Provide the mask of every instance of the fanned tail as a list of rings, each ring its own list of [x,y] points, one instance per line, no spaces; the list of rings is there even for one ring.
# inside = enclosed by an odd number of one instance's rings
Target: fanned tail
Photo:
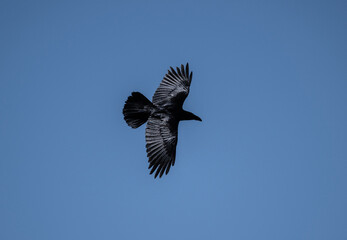
[[[128,97],[124,106],[123,110],[124,118],[126,122],[129,126],[133,128],[137,128],[143,124],[147,121],[154,106],[151,101],[148,100],[144,95],[139,92],[132,92],[132,95]]]

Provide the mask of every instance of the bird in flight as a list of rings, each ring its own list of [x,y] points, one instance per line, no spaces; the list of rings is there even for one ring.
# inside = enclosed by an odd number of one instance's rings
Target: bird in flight
[[[126,101],[123,110],[124,118],[127,124],[133,128],[137,128],[147,122],[145,137],[146,137],[146,148],[149,165],[148,169],[151,169],[150,174],[155,173],[154,177],[159,176],[161,178],[164,173],[168,174],[171,166],[174,166],[175,161],[178,131],[178,125],[181,120],[195,120],[202,121],[199,117],[190,112],[183,110],[182,106],[189,93],[189,90],[192,79],[192,72],[189,72],[189,66],[187,62],[186,67],[181,64],[181,68],[177,67],[176,71],[171,67],[163,79],[153,96],[152,102],[139,92],[133,92]]]

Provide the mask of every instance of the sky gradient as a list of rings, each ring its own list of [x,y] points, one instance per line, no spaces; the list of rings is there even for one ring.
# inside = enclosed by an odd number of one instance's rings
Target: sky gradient
[[[347,1],[12,1],[2,0],[0,7],[0,239],[8,240],[143,239],[217,239],[254,240],[347,239],[347,46]],[[189,121],[180,123],[179,130],[176,163],[168,175],[158,180],[149,175],[145,146],[145,126],[135,130],[127,126],[123,119],[122,110],[125,101],[132,91],[139,91],[150,99],[170,66],[188,63],[194,73],[190,93],[183,107],[202,118],[203,122]]]

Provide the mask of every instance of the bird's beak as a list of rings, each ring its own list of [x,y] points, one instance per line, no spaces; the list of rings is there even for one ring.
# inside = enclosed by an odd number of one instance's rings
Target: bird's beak
[[[193,120],[201,121],[202,123],[202,119],[200,117],[196,116],[194,117],[197,117]]]

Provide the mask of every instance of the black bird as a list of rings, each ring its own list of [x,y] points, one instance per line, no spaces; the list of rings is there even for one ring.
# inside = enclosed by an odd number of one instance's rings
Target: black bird
[[[168,174],[171,166],[174,166],[175,160],[179,120],[195,120],[202,121],[199,117],[190,112],[183,110],[182,107],[185,100],[189,93],[189,90],[192,79],[192,72],[189,74],[189,66],[187,62],[185,69],[181,64],[181,69],[177,67],[177,72],[171,66],[170,69],[163,79],[153,96],[152,102],[139,92],[133,92],[128,98],[123,109],[124,118],[127,124],[133,128],[137,128],[147,121],[146,132],[146,147],[149,165],[150,174],[156,171],[154,178],[158,176],[162,177],[163,173]]]

